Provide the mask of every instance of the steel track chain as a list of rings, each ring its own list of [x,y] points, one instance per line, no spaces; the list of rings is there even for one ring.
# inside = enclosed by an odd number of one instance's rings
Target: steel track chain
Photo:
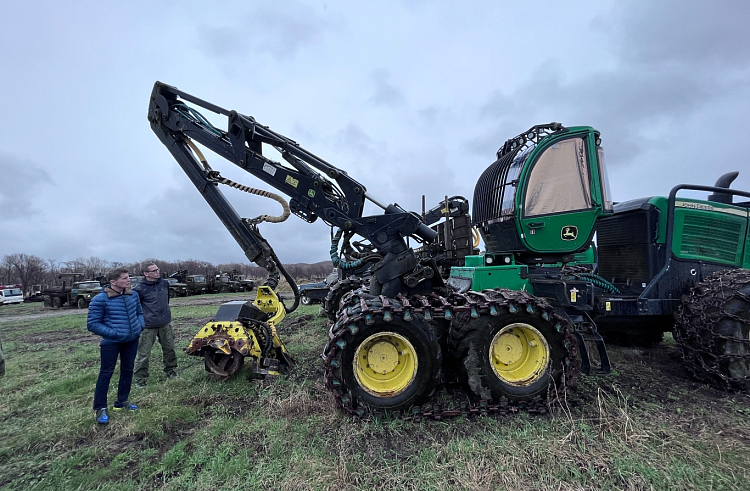
[[[344,297],[350,292],[359,288],[365,288],[370,282],[355,276],[336,281],[329,289],[327,296],[323,301],[323,310],[325,314],[331,322],[335,322],[339,309],[339,304]]]
[[[354,401],[343,389],[343,383],[335,374],[337,355],[343,349],[341,341],[348,329],[355,329],[358,322],[373,323],[376,315],[380,315],[386,323],[396,315],[409,322],[414,314],[420,315],[428,322],[436,320],[452,320],[456,314],[465,312],[474,318],[484,315],[495,316],[501,308],[520,309],[537,309],[554,320],[556,325],[565,332],[564,342],[567,353],[563,383],[561,387],[552,387],[546,397],[537,396],[533,401],[513,401],[503,398],[495,403],[487,400],[477,400],[470,402],[461,402],[453,407],[445,407],[441,404],[429,403],[413,407],[407,412],[391,412],[390,417],[418,422],[423,419],[442,420],[461,416],[484,415],[505,415],[525,411],[532,414],[546,414],[553,405],[562,401],[567,391],[574,389],[580,369],[580,361],[576,341],[570,325],[543,299],[531,296],[523,292],[495,288],[495,295],[489,296],[481,292],[451,293],[444,297],[433,292],[428,295],[413,295],[406,297],[400,294],[394,299],[351,292],[345,301],[345,306],[340,310],[336,321],[329,330],[329,340],[321,356],[325,366],[325,385],[332,392],[339,407],[348,415],[364,419],[385,416],[381,412],[354,405]],[[379,300],[380,307],[372,307],[365,297]]]
[[[718,272],[699,283],[683,299],[675,314],[674,336],[682,351],[683,358],[692,374],[700,380],[710,381],[718,384],[721,389],[750,389],[750,305],[750,271],[745,269],[736,269]],[[723,320],[730,320],[740,327],[740,336],[717,332],[718,323]],[[732,300],[742,300],[746,305],[737,311],[736,304],[731,312],[727,310]]]

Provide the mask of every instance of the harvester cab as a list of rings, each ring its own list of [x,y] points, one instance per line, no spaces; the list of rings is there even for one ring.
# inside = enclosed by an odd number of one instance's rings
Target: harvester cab
[[[286,311],[275,292],[268,286],[260,286],[254,302],[235,301],[228,302],[220,306],[215,317],[204,326],[194,337],[186,350],[188,354],[203,357],[206,369],[215,380],[224,380],[238,372],[242,367],[246,358],[250,360],[250,378],[262,379],[278,376],[292,366],[293,361],[276,331],[276,326],[285,317]]]
[[[473,218],[484,240],[489,254],[512,254],[512,260],[524,263],[547,263],[572,262],[571,254],[585,251],[591,246],[597,220],[612,211],[599,133],[591,127],[564,127],[557,122],[547,125],[539,125],[508,141],[497,152],[497,160],[483,172],[474,190]],[[510,263],[511,257],[493,257],[490,261]]]

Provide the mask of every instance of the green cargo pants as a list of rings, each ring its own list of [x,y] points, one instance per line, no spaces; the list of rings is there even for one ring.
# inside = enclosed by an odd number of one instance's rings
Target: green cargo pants
[[[174,333],[170,323],[157,328],[147,328],[143,330],[140,338],[138,350],[135,361],[134,372],[134,378],[136,385],[146,385],[149,375],[149,360],[152,348],[157,339],[161,345],[163,357],[164,371],[168,378],[172,378],[177,376],[177,356],[175,348],[175,342]]]

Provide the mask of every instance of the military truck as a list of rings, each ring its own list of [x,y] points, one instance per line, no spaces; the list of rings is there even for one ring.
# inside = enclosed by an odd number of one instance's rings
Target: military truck
[[[166,280],[169,284],[169,298],[184,297],[188,296],[188,289],[187,284],[179,282],[176,278],[166,278]]]
[[[62,280],[61,285],[57,286],[46,286],[42,292],[44,298],[43,301],[45,307],[58,308],[65,306],[74,307],[81,309],[87,308],[93,297],[100,292],[102,286],[99,280],[82,280],[83,273],[61,273],[57,278]]]
[[[238,291],[243,292],[248,292],[252,291],[255,286],[254,280],[247,278],[237,270],[234,270],[229,273],[230,280],[234,281],[238,283]]]
[[[173,278],[186,285],[187,293],[189,295],[195,295],[209,293],[209,285],[205,276],[203,275],[188,275],[186,270],[180,270],[171,274],[168,278]]]
[[[209,293],[221,293],[236,292],[240,291],[240,287],[239,283],[231,278],[229,273],[223,272],[217,272],[210,278],[209,287]]]

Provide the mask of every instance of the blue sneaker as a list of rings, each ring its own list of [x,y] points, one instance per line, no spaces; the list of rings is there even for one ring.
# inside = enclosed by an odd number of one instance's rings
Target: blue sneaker
[[[126,401],[120,406],[115,405],[113,408],[114,411],[118,411],[125,410],[134,411],[138,409],[138,406],[134,404],[130,403],[130,401]]]
[[[96,419],[98,424],[108,424],[109,420],[109,418],[106,411],[106,408],[101,408],[96,410]]]

